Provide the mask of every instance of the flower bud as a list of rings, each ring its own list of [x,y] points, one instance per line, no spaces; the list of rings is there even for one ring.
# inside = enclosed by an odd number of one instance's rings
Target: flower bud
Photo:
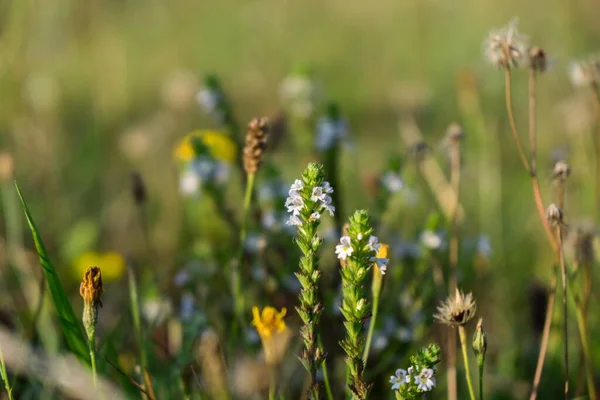
[[[94,337],[98,318],[98,306],[102,307],[101,294],[103,291],[102,277],[100,268],[96,266],[92,266],[87,269],[80,285],[80,295],[84,298],[83,322],[88,338]]]
[[[482,323],[484,319],[480,318],[476,328],[476,331],[473,338],[473,342],[472,346],[476,356],[477,356],[478,360],[484,360],[487,348],[487,338],[486,334],[483,330]]]

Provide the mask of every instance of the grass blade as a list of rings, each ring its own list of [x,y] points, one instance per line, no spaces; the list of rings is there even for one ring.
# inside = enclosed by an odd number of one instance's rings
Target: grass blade
[[[14,183],[27,220],[28,225],[32,233],[33,239],[48,286],[59,319],[60,325],[67,342],[69,348],[78,358],[87,363],[89,363],[88,347],[79,322],[75,315],[65,291],[46,251],[26,203],[16,182]]]

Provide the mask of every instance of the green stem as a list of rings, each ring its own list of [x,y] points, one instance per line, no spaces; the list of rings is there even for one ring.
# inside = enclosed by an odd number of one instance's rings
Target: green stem
[[[484,362],[483,358],[480,360],[478,360],[479,378],[479,399],[482,400],[483,400],[483,378]]]
[[[97,370],[96,361],[95,340],[95,334],[92,334],[89,338],[89,348],[91,363],[93,379],[94,387],[97,388]]]
[[[381,285],[378,286],[380,287],[376,289],[373,294],[372,315],[367,336],[365,347],[363,355],[364,368],[366,369],[368,357],[370,352],[370,348],[371,344],[377,317],[378,313],[378,309],[380,297]]]
[[[578,294],[575,292],[571,281],[569,279],[569,288],[575,303],[576,317],[584,358],[586,373],[586,378],[588,389],[588,396],[590,400],[596,400],[595,374],[593,366],[593,363],[590,351],[589,339],[587,334],[587,330],[585,322],[585,316],[582,304]]]
[[[326,392],[328,400],[333,400],[333,395],[330,383],[328,374],[328,370],[326,360],[324,360],[322,366],[324,382]],[[323,348],[321,336],[319,334],[318,339],[318,344],[320,348]]]
[[[244,258],[244,247],[246,239],[249,215],[255,179],[255,174],[248,174],[247,179],[244,200],[242,220],[240,232],[240,237],[239,250],[237,262],[233,267],[232,272],[232,286],[236,316],[241,327],[245,329],[246,325],[243,315],[244,305],[244,300],[241,292],[241,287],[240,270],[242,266]]]
[[[464,326],[459,326],[459,333],[462,351],[464,364],[465,368],[465,374],[467,382],[470,398],[472,400],[476,400],[470,374],[470,370],[468,357],[467,350],[467,338],[466,331]]]
[[[275,373],[276,375],[276,371],[274,368],[270,368],[269,374],[270,374],[269,396],[269,400],[275,400],[276,398],[276,378]]]
[[[7,391],[8,397],[9,400],[13,400],[14,398],[12,394],[12,389],[9,381],[5,363],[2,351],[0,350],[0,374],[4,383],[5,390]]]

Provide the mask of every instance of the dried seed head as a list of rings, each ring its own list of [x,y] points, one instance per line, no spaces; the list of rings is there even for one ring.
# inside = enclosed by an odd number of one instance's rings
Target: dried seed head
[[[461,141],[464,136],[464,132],[462,128],[459,124],[455,123],[453,123],[447,128],[446,132],[446,136],[450,143],[455,143]]]
[[[571,62],[569,69],[569,73],[573,86],[592,86],[597,85],[600,81],[600,59],[596,58],[589,58],[591,59]]]
[[[554,203],[549,205],[546,211],[546,217],[548,221],[554,227],[560,226],[564,224],[563,219],[563,211],[557,206]]]
[[[141,175],[139,172],[132,172],[130,176],[131,178],[131,192],[133,196],[135,202],[137,206],[141,206],[146,202],[147,198],[147,193],[145,184]]]
[[[548,66],[548,62],[546,53],[542,48],[538,47],[533,47],[529,49],[529,65],[532,70],[539,72],[545,72]]]
[[[514,68],[520,66],[526,56],[527,52],[526,38],[519,33],[517,27],[517,18],[511,20],[505,28],[495,31],[490,32],[485,41],[485,54],[488,60],[494,65],[501,68]]]
[[[570,168],[568,164],[566,162],[562,161],[558,161],[555,165],[552,174],[553,179],[554,179],[558,181],[564,182],[570,174]]]
[[[264,118],[256,118],[251,121],[248,126],[248,131],[246,137],[246,142],[243,154],[243,158],[244,168],[247,174],[255,174],[262,163],[265,149],[266,151],[267,136],[269,132],[268,119],[263,117]]]
[[[463,326],[474,317],[476,310],[476,303],[471,293],[466,295],[457,288],[454,296],[448,297],[437,309],[439,313],[434,315],[434,318],[441,322],[451,326]]]

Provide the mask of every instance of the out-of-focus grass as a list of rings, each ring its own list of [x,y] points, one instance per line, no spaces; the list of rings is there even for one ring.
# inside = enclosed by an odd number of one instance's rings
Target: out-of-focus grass
[[[59,254],[81,220],[95,223],[97,241],[80,246],[113,249],[170,271],[175,269],[193,238],[210,232],[209,244],[199,244],[200,252],[227,236],[208,205],[197,212],[210,223],[191,231],[186,229],[171,150],[172,142],[195,128],[213,126],[192,100],[201,78],[206,72],[217,72],[233,100],[240,121],[278,110],[278,83],[298,62],[312,64],[328,98],[337,100],[348,117],[355,148],[345,150],[342,162],[347,213],[368,201],[354,183],[383,166],[389,149],[403,149],[397,130],[399,107],[406,99],[425,98],[418,122],[428,142],[439,156],[438,144],[449,122],[457,121],[467,126],[463,200],[469,222],[465,234],[489,233],[494,247],[492,263],[481,279],[469,279],[487,314],[491,342],[499,348],[499,387],[504,379],[528,381],[532,367],[517,357],[522,353],[536,355],[538,343],[531,335],[521,336],[528,329],[527,294],[534,277],[546,280],[553,259],[537,219],[526,175],[518,164],[504,115],[502,75],[482,59],[482,41],[487,32],[518,15],[523,30],[531,35],[531,41],[546,48],[553,61],[552,69],[539,82],[539,171],[546,200],[553,197],[549,180],[553,153],[564,148],[574,171],[568,199],[569,220],[578,221],[592,214],[589,138],[567,134],[559,105],[573,95],[564,69],[569,58],[596,50],[600,27],[595,18],[600,8],[594,1],[404,1],[230,1],[150,0],[74,1],[0,0],[0,146],[14,155],[16,176],[26,193],[32,212],[43,227],[50,253]],[[150,195],[151,239],[155,254],[149,256],[128,192],[130,169],[139,170],[146,179]],[[483,114],[483,131],[471,134],[468,120],[457,107],[457,80],[465,70],[476,75]],[[275,155],[288,177],[297,176],[306,159],[290,152]],[[515,77],[517,117],[525,135],[526,83],[524,77]],[[68,277],[71,260],[66,257],[56,262],[57,269]],[[546,372],[559,375],[551,350]],[[398,225],[412,218],[401,214]],[[555,338],[551,344],[555,349],[561,342]],[[233,189],[232,198],[239,198],[238,189]]]

